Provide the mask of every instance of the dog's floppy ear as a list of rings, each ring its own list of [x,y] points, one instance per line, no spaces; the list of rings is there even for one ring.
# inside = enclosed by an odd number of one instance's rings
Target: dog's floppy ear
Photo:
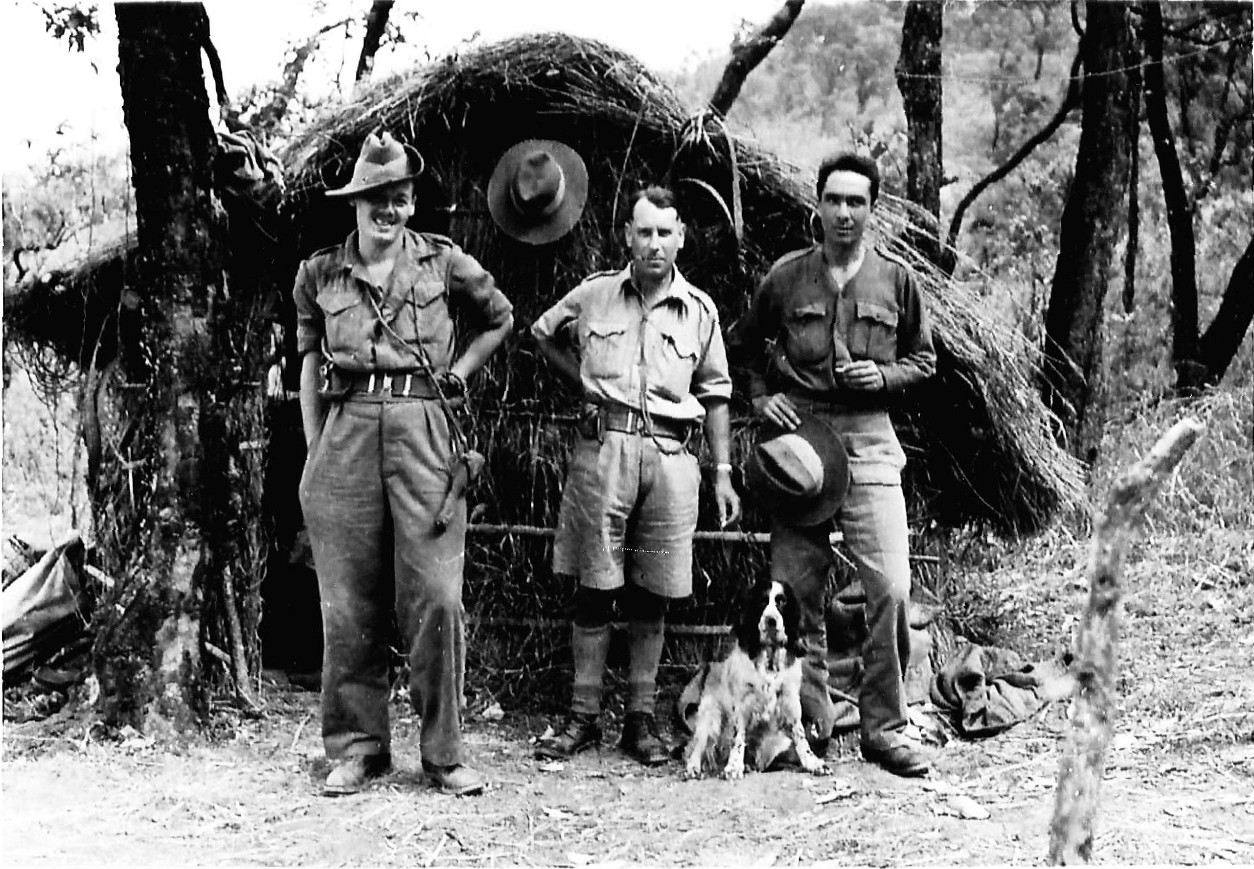
[[[761,582],[747,588],[742,595],[737,610],[738,620],[734,628],[735,635],[738,645],[751,657],[755,656],[760,649],[761,643],[759,624],[765,601],[761,593]]]
[[[799,601],[792,587],[787,583],[783,583],[784,591],[784,603],[781,614],[783,618],[789,653],[797,657],[805,657],[805,651],[802,642],[800,626],[801,618],[801,610]]]

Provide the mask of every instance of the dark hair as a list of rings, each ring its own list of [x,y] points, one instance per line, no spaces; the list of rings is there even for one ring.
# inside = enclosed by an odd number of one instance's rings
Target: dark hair
[[[636,206],[640,200],[644,199],[660,209],[674,208],[678,214],[680,210],[677,196],[671,189],[658,185],[650,185],[635,191],[629,198],[627,202],[627,218],[629,222]]]
[[[828,178],[834,171],[850,171],[864,176],[870,180],[870,203],[874,204],[877,199],[880,185],[880,174],[876,163],[872,158],[850,152],[845,152],[825,158],[818,169],[816,187],[816,197],[821,198]]]

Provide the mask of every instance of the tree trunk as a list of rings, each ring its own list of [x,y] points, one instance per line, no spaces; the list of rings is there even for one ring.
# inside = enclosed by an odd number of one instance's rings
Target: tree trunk
[[[1195,375],[1204,371],[1197,361],[1198,347],[1198,295],[1195,264],[1195,240],[1191,209],[1168,115],[1163,66],[1163,21],[1161,4],[1155,0],[1147,0],[1141,6],[1146,58],[1144,90],[1147,115],[1161,176],[1170,240],[1170,264],[1172,279],[1172,360],[1176,375],[1176,390],[1189,391],[1201,386]]]
[[[935,263],[940,259],[940,191],[943,174],[942,121],[942,56],[943,4],[926,0],[909,0],[903,22],[901,51],[896,69],[898,88],[902,95],[908,130],[907,199],[922,208],[930,218],[930,226],[916,227],[911,233],[913,243]]]
[[[748,38],[733,45],[732,55],[727,64],[721,79],[709,104],[711,110],[720,117],[725,117],[737,98],[748,76],[766,57],[774,47],[787,33],[803,7],[805,0],[787,0],[769,22]]]
[[[1254,239],[1253,237],[1244,252],[1234,267],[1220,305],[1211,324],[1202,336],[1199,347],[1199,359],[1205,370],[1205,384],[1218,384],[1238,350],[1254,316]]]
[[[1103,419],[1103,307],[1110,277],[1117,264],[1116,246],[1124,232],[1129,175],[1128,139],[1135,134],[1138,125],[1139,83],[1134,73],[1137,63],[1127,5],[1120,3],[1088,4],[1088,20],[1081,46],[1085,76],[1082,92],[1082,120],[1075,172],[1060,226],[1060,248],[1047,308],[1043,392],[1047,404],[1063,425],[1060,435],[1072,454],[1089,463],[1097,456]]]
[[[394,0],[373,0],[370,10],[366,18],[366,31],[355,75],[355,81],[359,86],[370,78],[373,69],[374,59],[385,31]]]
[[[224,579],[239,559],[224,530],[243,512],[232,464],[241,462],[236,402],[251,373],[240,368],[239,335],[226,336],[227,323],[239,312],[226,287],[227,221],[213,190],[213,167],[217,148],[202,71],[201,50],[209,41],[207,14],[200,3],[122,3],[115,7],[119,33],[119,70],[135,189],[139,259],[134,280],[124,289],[124,305],[130,308],[119,357],[121,382],[109,395],[108,417],[116,421],[91,488],[98,543],[107,572],[119,579],[100,607],[93,658],[101,689],[101,709],[107,723],[160,733],[193,728],[205,714],[212,679],[201,649],[232,645],[229,640],[210,641],[219,622]],[[243,661],[247,673],[256,661]],[[244,597],[256,597],[246,585]]]

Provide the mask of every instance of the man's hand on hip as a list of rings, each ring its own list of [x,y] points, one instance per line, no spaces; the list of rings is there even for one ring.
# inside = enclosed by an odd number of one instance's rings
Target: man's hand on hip
[[[786,394],[777,393],[772,395],[759,397],[753,400],[755,411],[762,417],[785,431],[793,431],[800,425],[801,419],[795,407]]]

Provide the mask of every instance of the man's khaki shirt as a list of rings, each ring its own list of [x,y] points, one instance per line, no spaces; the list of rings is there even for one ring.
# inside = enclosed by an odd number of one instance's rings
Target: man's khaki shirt
[[[914,275],[907,266],[872,249],[867,249],[861,267],[841,289],[830,273],[821,244],[785,255],[773,265],[758,288],[750,306],[731,339],[733,357],[747,369],[749,398],[785,392],[860,408],[886,405],[893,395],[933,375],[936,361],[929,321]],[[876,393],[842,389],[834,373],[834,366],[853,360],[874,360],[884,377],[885,389]]]
[[[668,291],[647,308],[631,277],[630,265],[621,271],[598,273],[585,280],[539,318],[531,327],[534,337],[550,341],[565,331],[574,344],[579,360],[584,399],[600,405],[616,405],[641,410],[642,400],[650,415],[683,422],[698,422],[705,416],[703,401],[730,399],[732,386],[717,310],[710,296],[688,283],[676,268]]]
[[[324,248],[300,264],[292,293],[297,311],[297,350],[301,354],[321,348],[337,368],[352,372],[421,370],[421,364],[409,346],[421,342],[435,371],[443,370],[453,361],[455,334],[449,305],[456,304],[469,315],[473,326],[486,331],[507,321],[513,308],[490,274],[473,258],[444,236],[406,230],[393,270],[386,287],[373,285],[358,251],[356,230],[342,245]]]

